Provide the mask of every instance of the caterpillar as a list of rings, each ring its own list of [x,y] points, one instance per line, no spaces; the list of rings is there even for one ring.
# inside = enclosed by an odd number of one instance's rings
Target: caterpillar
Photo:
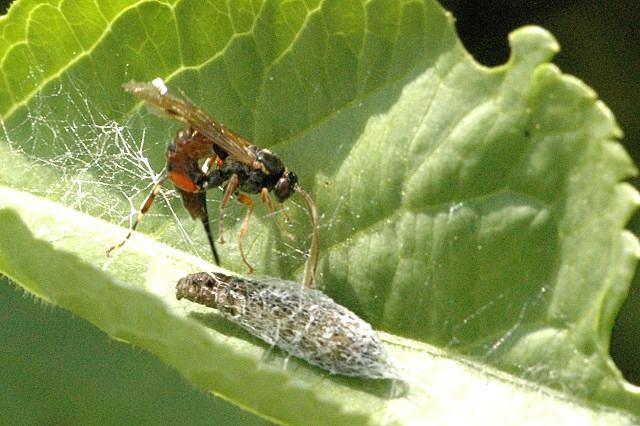
[[[176,285],[176,295],[179,300],[183,298],[218,310],[227,319],[243,328],[260,339],[333,374],[373,379],[398,379],[397,372],[389,360],[380,338],[368,323],[318,290],[305,288],[299,283],[275,279],[252,280],[218,273],[199,272],[182,277]]]

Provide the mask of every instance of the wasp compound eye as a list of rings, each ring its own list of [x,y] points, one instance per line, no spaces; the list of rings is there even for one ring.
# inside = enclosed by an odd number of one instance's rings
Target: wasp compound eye
[[[274,192],[279,202],[283,202],[291,196],[295,189],[298,179],[296,173],[289,172],[279,179],[274,188]]]

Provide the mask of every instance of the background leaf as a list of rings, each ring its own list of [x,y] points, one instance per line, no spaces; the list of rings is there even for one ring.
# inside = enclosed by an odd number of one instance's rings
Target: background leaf
[[[607,355],[613,318],[623,300],[637,256],[637,241],[621,231],[637,201],[636,192],[620,182],[636,170],[613,139],[619,134],[611,114],[586,86],[546,63],[557,49],[555,41],[542,29],[526,28],[512,35],[512,57],[507,65],[493,69],[480,68],[460,46],[449,18],[432,2],[413,2],[237,3],[232,10],[193,2],[92,5],[96,10],[23,2],[0,25],[4,25],[4,84],[0,88],[6,158],[12,159],[0,174],[2,184],[56,200],[83,212],[127,226],[127,213],[140,204],[154,173],[161,171],[165,144],[176,127],[141,110],[130,116],[135,100],[120,91],[122,81],[162,76],[234,130],[281,155],[315,197],[323,216],[320,287],[382,330],[466,354],[540,384],[551,385],[590,400],[637,412],[638,391],[624,382]],[[172,275],[188,271],[193,263],[160,264],[150,245],[131,244],[113,264],[102,255],[118,234],[86,239],[90,231],[79,218],[61,229],[54,219],[44,236],[130,284],[159,295],[171,307]],[[300,277],[309,230],[303,210],[291,203],[296,243],[289,248],[272,228],[263,209],[252,228],[251,258],[261,272],[282,277]],[[192,227],[173,196],[166,205],[153,206],[157,216],[146,219],[141,229],[186,252],[208,256],[200,228]],[[3,272],[33,292],[77,312],[94,295],[81,290],[78,303],[52,297],[25,262],[6,262]],[[130,335],[108,329],[110,322],[90,311],[82,313],[112,334],[149,348],[185,373],[179,357],[148,341],[150,323],[140,320]],[[216,380],[219,392],[270,416],[284,416],[285,408],[246,399],[264,397],[287,373],[262,374],[265,392],[249,396]],[[224,363],[246,373],[246,364],[232,356],[233,348],[213,345]],[[287,402],[305,404],[305,398],[325,398],[322,389],[302,393],[298,388]],[[22,214],[29,226],[46,228],[33,203]],[[123,299],[115,305],[146,313],[152,301],[143,294],[138,306]],[[226,267],[243,270],[231,243],[224,247]],[[335,411],[329,402],[318,405],[318,415]],[[16,208],[13,192],[2,204]],[[198,384],[209,383],[196,373],[191,379]],[[366,397],[354,405],[367,408]],[[181,225],[166,218],[177,214]],[[238,208],[228,216],[242,217]]]
[[[640,82],[627,72],[629,65],[640,61],[640,50],[634,49],[627,41],[640,38],[640,33],[635,26],[618,24],[630,21],[629,17],[640,17],[640,4],[632,0],[622,0],[614,4],[591,0],[578,3],[568,0],[549,3],[506,3],[501,1],[469,0],[444,0],[440,3],[456,16],[456,29],[464,44],[479,62],[492,65],[505,63],[509,55],[509,47],[506,41],[508,33],[521,26],[534,23],[544,27],[554,34],[562,47],[561,53],[553,60],[564,72],[576,75],[596,89],[600,98],[613,110],[625,136],[621,142],[636,164],[640,161],[640,102],[636,101],[640,92]],[[640,275],[637,269],[629,293],[616,320],[611,340],[611,356],[626,378],[633,383],[640,385]],[[628,226],[638,236],[640,229],[640,217],[636,214]],[[637,177],[630,180],[637,189],[639,181]]]

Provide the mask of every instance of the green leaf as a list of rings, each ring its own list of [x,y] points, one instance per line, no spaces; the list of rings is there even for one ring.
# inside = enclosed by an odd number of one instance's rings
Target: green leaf
[[[491,69],[481,67],[462,49],[450,17],[433,1],[221,2],[66,2],[57,4],[17,1],[0,25],[3,79],[0,83],[1,186],[0,271],[34,294],[90,320],[111,335],[148,349],[197,384],[264,416],[280,421],[372,423],[452,420],[451,404],[481,412],[478,422],[508,419],[581,417],[595,421],[634,422],[621,412],[584,408],[551,391],[539,392],[549,386],[589,404],[603,404],[640,416],[640,390],[625,382],[608,356],[608,344],[613,321],[627,291],[639,252],[637,240],[623,228],[638,203],[638,194],[623,181],[637,171],[615,139],[621,135],[612,115],[587,86],[548,63],[559,47],[547,31],[532,26],[517,31],[510,37],[512,56],[506,65]],[[195,321],[197,309],[175,301],[173,285],[182,274],[210,268],[207,241],[170,191],[161,196],[138,229],[154,238],[136,235],[113,260],[103,254],[126,232],[100,219],[126,226],[163,167],[166,144],[178,126],[149,113],[119,88],[127,79],[148,80],[158,76],[256,145],[271,148],[297,173],[321,211],[321,257],[317,286],[381,330],[408,386],[335,377],[274,352],[222,320]],[[294,243],[282,238],[265,209],[259,205],[246,240],[250,260],[261,274],[300,279],[311,229],[304,210],[294,196],[289,204]],[[231,243],[221,247],[224,266],[243,272],[234,237],[243,209],[229,207],[225,224]],[[216,212],[220,194],[210,191],[210,212]],[[457,355],[471,356],[473,363],[459,361]],[[520,379],[494,372],[493,366]]]
[[[450,422],[458,416],[458,411],[451,412],[448,407],[462,405],[465,417],[469,410],[482,413],[482,423],[507,418],[522,421],[530,416],[551,420],[583,418],[587,422],[605,421],[614,424],[634,424],[634,419],[620,412],[585,407],[581,402],[539,387],[477,363],[461,360],[430,346],[383,333],[391,355],[407,376],[407,382],[357,380],[334,376],[327,380],[327,373],[294,359],[286,360],[279,353],[269,357],[269,347],[203,310],[182,304],[173,297],[172,283],[190,271],[202,268],[203,262],[147,238],[143,238],[147,257],[140,256],[135,260],[151,266],[147,273],[162,275],[140,277],[137,283],[123,283],[68,252],[83,239],[60,239],[59,230],[74,228],[97,245],[85,249],[98,252],[114,231],[114,226],[26,193],[2,188],[0,200],[13,208],[0,210],[0,219],[4,225],[0,230],[0,267],[11,278],[52,303],[69,309],[100,327],[113,337],[132,342],[149,350],[177,369],[194,384],[212,390],[262,415],[293,423],[304,423],[310,419],[319,424],[418,423],[427,418],[436,423]],[[125,275],[131,259],[118,259],[108,267],[118,275]],[[13,210],[30,220],[38,238],[33,235]],[[57,248],[43,240],[58,240]],[[25,252],[32,254],[27,258],[16,254]],[[89,259],[96,253],[86,253]]]

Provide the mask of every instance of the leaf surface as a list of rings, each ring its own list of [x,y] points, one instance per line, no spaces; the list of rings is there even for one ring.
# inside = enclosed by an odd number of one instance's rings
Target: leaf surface
[[[0,23],[0,73],[1,153],[6,160],[0,172],[0,207],[18,211],[37,241],[12,213],[4,212],[0,270],[31,292],[87,318],[111,335],[151,350],[194,382],[262,415],[285,422],[311,418],[354,422],[415,421],[446,406],[448,398],[469,402],[459,387],[446,397],[428,364],[437,363],[427,343],[516,375],[534,386],[550,386],[589,402],[620,408],[639,416],[640,391],[624,381],[608,356],[608,343],[614,318],[625,296],[638,255],[638,242],[623,227],[639,201],[636,191],[621,181],[635,174],[635,167],[615,140],[620,134],[612,115],[587,86],[548,63],[558,48],[554,38],[538,27],[522,28],[511,35],[512,56],[506,65],[489,70],[477,64],[460,45],[450,17],[431,1],[311,2],[97,2],[83,6],[19,1]],[[408,391],[396,399],[390,386],[332,377],[292,360],[283,370],[281,357],[265,359],[265,347],[222,321],[196,323],[189,307],[174,301],[173,284],[183,274],[210,268],[208,248],[199,224],[190,222],[174,193],[165,191],[139,228],[154,240],[138,235],[111,261],[103,253],[126,232],[103,223],[101,218],[126,227],[163,166],[166,144],[178,126],[149,113],[119,87],[128,79],[147,80],[159,76],[242,136],[277,153],[312,194],[321,213],[321,256],[317,286],[386,333],[401,372],[411,378]],[[288,202],[295,242],[287,242],[273,225],[266,209],[259,205],[247,239],[250,260],[262,274],[300,279],[311,230],[304,209],[296,198]],[[222,249],[224,267],[243,271],[233,237]],[[243,209],[233,205],[227,213],[227,236],[236,234]],[[463,362],[445,359],[475,380],[493,382],[494,373],[467,371]],[[59,258],[56,275],[33,264],[35,258]],[[209,192],[209,211],[216,212],[221,193]],[[515,410],[495,413],[521,419]],[[528,400],[531,394],[507,393]]]

